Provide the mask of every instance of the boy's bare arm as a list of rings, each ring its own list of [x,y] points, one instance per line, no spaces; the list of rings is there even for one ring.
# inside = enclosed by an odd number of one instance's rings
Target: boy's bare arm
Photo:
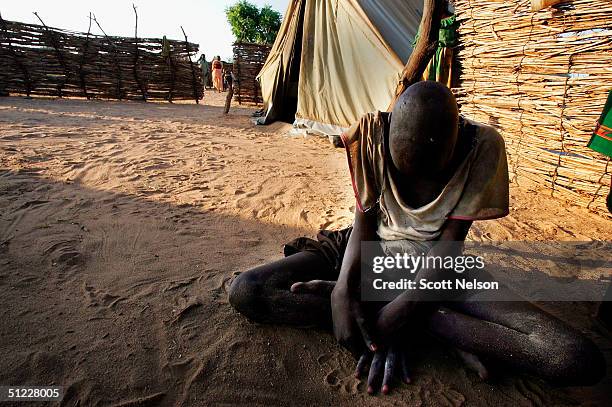
[[[356,208],[353,229],[349,238],[343,259],[338,280],[339,285],[346,285],[349,290],[359,290],[360,282],[361,241],[370,241],[379,240],[376,233],[377,223],[376,214],[362,212]]]
[[[416,306],[419,302],[419,298],[415,296],[415,292],[411,291],[405,291],[394,300],[383,307],[379,313],[376,323],[375,331],[381,338],[390,338],[405,325]],[[456,256],[461,254],[461,248],[454,242],[460,242],[464,241],[471,226],[472,222],[464,220],[455,220],[451,219],[446,222],[443,229],[438,244],[427,254],[430,256],[439,256],[443,258],[447,256]],[[442,278],[443,274],[443,270],[431,269],[423,269],[416,275],[416,280],[425,278],[431,281]]]
[[[376,229],[376,214],[367,214],[356,209],[353,230],[348,241],[343,260],[339,277],[331,297],[333,323],[335,336],[339,343],[358,356],[365,346],[375,351],[376,346],[370,333],[370,329],[364,317],[360,302],[360,277],[361,241],[377,240]]]

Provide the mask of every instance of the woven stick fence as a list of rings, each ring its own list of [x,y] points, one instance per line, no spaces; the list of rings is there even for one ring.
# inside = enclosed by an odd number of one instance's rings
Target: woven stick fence
[[[463,115],[497,127],[506,141],[511,177],[514,181],[531,180],[548,188],[552,195],[569,199],[596,212],[606,213],[605,198],[609,190],[612,167],[610,159],[586,147],[612,84],[612,2],[604,0],[575,0],[570,3],[531,13],[531,0],[457,0],[455,4],[458,19],[461,48],[458,54],[461,70],[461,87],[455,90]]]
[[[234,73],[237,79],[234,89],[234,98],[239,104],[246,103],[253,103],[258,104],[263,102],[259,83],[256,78],[266,60],[271,49],[269,45],[246,43],[234,43]]]
[[[91,16],[89,32],[81,33],[39,25],[2,20],[0,16],[0,94],[15,93],[64,97],[78,97],[144,100],[152,99],[163,100],[192,99],[197,101],[203,97],[201,70],[190,60],[198,51],[199,45],[183,41],[167,40],[152,38],[120,37],[91,34]]]

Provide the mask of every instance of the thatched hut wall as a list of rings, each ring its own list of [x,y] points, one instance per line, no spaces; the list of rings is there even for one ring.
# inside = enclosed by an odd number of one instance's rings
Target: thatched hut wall
[[[198,44],[170,40],[166,41],[154,38],[110,37],[75,32],[38,25],[9,21],[0,19],[0,93],[14,92],[31,95],[71,96],[145,100],[150,99],[201,99],[203,94],[201,71],[190,59],[198,52]]]
[[[500,130],[506,142],[512,179],[519,183],[530,180],[546,187],[552,195],[567,198],[593,210],[605,212],[605,198],[609,189],[612,166],[610,159],[587,148],[595,123],[603,108],[608,91],[612,88],[612,2],[604,0],[576,0],[537,12],[531,12],[531,2],[522,0],[456,0],[456,6],[461,46],[458,55],[461,68],[461,85],[456,91],[463,115],[494,126]]]
[[[247,43],[234,43],[234,65],[233,70],[238,82],[235,86],[234,100],[241,104],[244,103],[262,103],[262,98],[260,85],[256,78],[265,62],[271,49],[270,45]]]

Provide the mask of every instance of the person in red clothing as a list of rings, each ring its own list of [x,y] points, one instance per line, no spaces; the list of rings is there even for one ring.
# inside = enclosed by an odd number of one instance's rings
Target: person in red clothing
[[[220,56],[216,56],[212,62],[212,71],[213,85],[218,92],[223,92],[223,64],[221,61]]]

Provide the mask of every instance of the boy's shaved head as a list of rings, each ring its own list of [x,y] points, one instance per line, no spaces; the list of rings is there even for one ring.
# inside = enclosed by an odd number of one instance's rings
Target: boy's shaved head
[[[410,86],[398,99],[393,109],[391,118],[389,138],[389,149],[394,166],[401,173],[407,175],[426,175],[435,176],[444,171],[452,159],[458,135],[458,109],[456,101],[452,93],[445,85],[432,81],[423,81]]]

